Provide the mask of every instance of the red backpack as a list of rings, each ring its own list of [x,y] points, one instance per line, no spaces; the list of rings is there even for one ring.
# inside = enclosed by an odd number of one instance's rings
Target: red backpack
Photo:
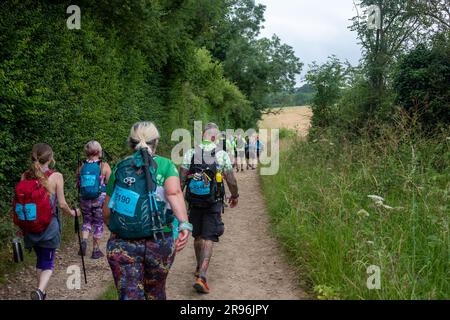
[[[49,195],[47,191],[39,181],[38,179],[29,180],[25,179],[17,183],[15,190],[15,196],[13,200],[13,222],[25,233],[40,233],[46,230],[52,219],[53,213]],[[45,173],[48,178],[54,172],[50,170]]]

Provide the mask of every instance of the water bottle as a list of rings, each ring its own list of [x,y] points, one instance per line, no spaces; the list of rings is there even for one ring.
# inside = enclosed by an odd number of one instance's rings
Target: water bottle
[[[19,238],[14,238],[12,241],[13,255],[13,259],[15,263],[23,262],[24,259],[23,254],[22,246],[21,242]]]

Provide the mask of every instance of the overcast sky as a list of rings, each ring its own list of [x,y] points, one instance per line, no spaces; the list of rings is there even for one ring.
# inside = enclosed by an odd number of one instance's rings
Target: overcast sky
[[[325,62],[328,56],[334,54],[339,58],[343,60],[347,59],[351,63],[356,65],[361,56],[360,48],[357,44],[356,34],[347,28],[352,23],[348,20],[356,14],[352,0],[256,0],[257,3],[266,5],[264,28],[260,35],[264,37],[270,37],[274,34],[278,35],[282,41],[295,49],[296,55],[304,64],[302,75],[298,79],[298,85],[308,69],[308,65],[314,61],[321,63]]]

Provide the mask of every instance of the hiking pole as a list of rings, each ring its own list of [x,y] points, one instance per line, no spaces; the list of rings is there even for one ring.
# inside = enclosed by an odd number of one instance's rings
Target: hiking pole
[[[144,168],[146,181],[147,191],[149,195],[149,202],[150,208],[155,208],[152,213],[151,211],[152,219],[153,224],[154,222],[154,215],[156,215],[156,217],[159,223],[159,232],[160,232],[163,239],[163,241],[165,241],[165,237],[163,229],[163,227],[160,215],[158,212],[158,208],[156,200],[154,199],[154,195],[150,193],[152,193],[152,178],[150,175],[150,171],[149,156],[148,149],[144,148],[140,150],[144,161]],[[157,230],[155,224],[154,225],[153,228],[154,232]],[[154,234],[154,238],[156,238],[155,232]]]
[[[87,284],[87,280],[86,271],[83,252],[82,248],[82,244],[80,232],[80,228],[79,219],[77,213],[78,209],[76,209],[74,225],[75,227],[75,232],[78,236],[79,248],[81,255],[82,265],[84,276],[85,284]],[[81,163],[79,154],[78,153],[77,160],[77,166],[78,164],[77,171],[77,188],[78,190],[77,195],[77,199],[79,205],[80,203],[80,195],[81,181],[79,181],[79,172],[78,172],[81,166]]]

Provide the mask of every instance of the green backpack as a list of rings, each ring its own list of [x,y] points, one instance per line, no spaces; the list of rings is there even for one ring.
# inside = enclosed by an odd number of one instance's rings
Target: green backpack
[[[166,212],[164,201],[158,201],[156,193],[156,172],[157,166],[153,158],[148,153],[146,149],[142,149],[131,156],[126,158],[117,164],[113,172],[115,179],[114,191],[108,206],[111,210],[109,225],[110,231],[117,234],[124,239],[134,239],[152,237],[156,237],[156,233],[163,233],[164,226],[173,222],[173,215]],[[144,174],[146,166],[148,169],[148,174]]]

